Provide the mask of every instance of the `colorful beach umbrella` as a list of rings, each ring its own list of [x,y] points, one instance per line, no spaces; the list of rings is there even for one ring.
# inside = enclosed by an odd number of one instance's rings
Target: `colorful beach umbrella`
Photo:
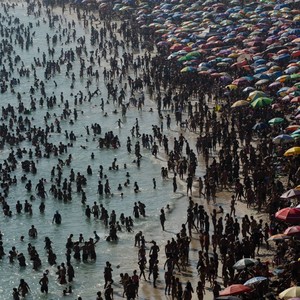
[[[262,282],[268,279],[267,277],[261,276],[256,276],[258,277],[254,277],[248,280],[243,284],[247,286],[250,285],[254,285]]]
[[[254,108],[261,108],[267,106],[271,104],[273,100],[271,98],[265,97],[260,97],[256,99],[251,102],[250,105],[251,106]]]
[[[289,299],[293,297],[300,297],[300,286],[296,286],[289,288],[285,290],[279,294],[279,298],[285,300]]]
[[[282,221],[289,223],[295,224],[300,223],[300,209],[298,208],[294,208],[288,207],[280,210],[275,214],[275,218]]]
[[[250,287],[240,284],[234,284],[229,286],[219,293],[220,296],[237,295],[242,294],[246,292],[250,292],[252,289]]]
[[[284,199],[288,199],[296,197],[300,197],[300,189],[294,188],[296,189],[291,189],[281,195],[280,198]]]
[[[286,239],[290,239],[290,236],[289,236],[285,234],[276,234],[274,235],[269,238],[268,237],[268,241],[276,241],[274,242],[278,241],[281,241]]]
[[[274,125],[280,124],[285,121],[284,120],[283,118],[275,117],[277,118],[273,118],[267,122],[269,123],[267,124]]]
[[[243,258],[236,262],[233,266],[234,269],[241,270],[246,268],[247,267],[253,266],[257,264],[259,262],[255,259],[251,258]]]
[[[249,94],[248,99],[252,101],[257,99],[258,98],[262,97],[266,97],[266,94],[262,91],[256,90],[254,91],[253,91]]]
[[[288,235],[289,236],[300,235],[300,226],[290,226],[292,227],[288,227],[284,232],[284,234]]]
[[[225,296],[217,297],[216,300],[241,300],[241,298],[234,296],[228,295],[230,296]]]
[[[247,106],[249,105],[249,101],[243,100],[239,100],[235,102],[231,105],[231,108],[235,108],[240,107]]]
[[[290,135],[285,134],[281,134],[273,138],[273,140],[272,140],[274,144],[284,144],[294,142],[293,136],[292,138]]]
[[[296,156],[300,154],[300,147],[293,147],[289,149],[284,153],[285,158],[286,157],[293,156]]]

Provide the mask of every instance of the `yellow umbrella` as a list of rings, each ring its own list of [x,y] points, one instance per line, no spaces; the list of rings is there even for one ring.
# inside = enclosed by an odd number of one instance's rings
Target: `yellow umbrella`
[[[284,156],[288,157],[289,156],[295,156],[300,154],[300,147],[293,147],[289,149],[284,153]]]
[[[256,99],[261,97],[265,97],[267,95],[262,91],[257,90],[252,92],[251,92],[248,97],[248,99],[252,101],[256,100]]]
[[[228,89],[233,90],[237,89],[238,86],[234,84],[230,84],[225,87]]]
[[[239,56],[239,54],[237,53],[232,53],[227,56],[230,58],[235,58]]]
[[[280,293],[279,296],[280,299],[284,299],[284,300],[296,297],[300,297],[300,288],[299,286],[295,286],[290,288],[289,288]]]
[[[231,105],[231,108],[235,108],[244,106],[248,106],[249,104],[249,102],[245,100],[239,100],[235,102]]]

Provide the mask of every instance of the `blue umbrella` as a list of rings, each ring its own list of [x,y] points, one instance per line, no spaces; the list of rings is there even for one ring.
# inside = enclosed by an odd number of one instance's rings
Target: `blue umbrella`
[[[273,143],[277,144],[281,144],[286,143],[294,142],[293,136],[292,138],[290,135],[285,134],[281,134],[279,135],[274,138],[273,139]]]
[[[260,122],[260,123],[255,124],[252,128],[254,130],[260,130],[264,129],[268,127],[268,124]]]
[[[259,276],[255,277],[254,277],[248,280],[243,284],[246,285],[246,286],[259,283],[268,279],[267,277]]]

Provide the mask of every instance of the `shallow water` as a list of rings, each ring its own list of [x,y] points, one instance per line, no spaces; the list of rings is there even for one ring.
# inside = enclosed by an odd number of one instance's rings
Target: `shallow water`
[[[102,203],[109,213],[114,209],[118,217],[122,211],[127,216],[132,215],[134,201],[141,201],[146,204],[146,219],[141,218],[134,223],[134,231],[142,230],[145,234],[146,240],[159,239],[162,247],[171,233],[175,233],[186,216],[177,210],[176,218],[168,220],[166,226],[169,233],[161,233],[159,221],[159,211],[169,203],[173,209],[178,205],[177,200],[183,196],[179,193],[173,194],[171,180],[162,181],[160,175],[162,161],[154,159],[149,150],[142,150],[141,169],[133,162],[135,155],[126,152],[126,142],[136,118],[139,118],[140,132],[151,134],[151,124],[159,124],[158,113],[149,113],[150,106],[155,108],[155,103],[148,99],[142,112],[132,107],[128,111],[126,117],[122,119],[122,128],[117,128],[116,122],[122,114],[111,114],[115,108],[111,102],[104,106],[110,117],[104,118],[99,106],[101,97],[107,99],[107,91],[101,78],[99,84],[102,95],[93,98],[91,102],[85,102],[75,108],[79,111],[79,121],[72,125],[65,121],[61,122],[62,134],[54,133],[48,141],[57,145],[60,141],[67,144],[63,130],[73,130],[78,137],[73,148],[68,148],[69,153],[48,159],[40,159],[36,162],[38,170],[37,175],[27,174],[27,178],[32,180],[33,190],[36,200],[32,202],[34,215],[16,215],[15,204],[18,199],[22,203],[30,197],[20,179],[23,174],[20,164],[13,174],[17,176],[18,184],[11,187],[8,199],[13,215],[12,219],[0,215],[0,229],[4,235],[3,241],[6,254],[14,245],[18,251],[25,254],[27,265],[26,269],[20,269],[17,261],[10,265],[6,256],[0,263],[0,299],[11,299],[12,287],[17,287],[20,278],[25,278],[31,289],[28,299],[61,299],[63,287],[56,282],[55,268],[48,265],[44,246],[44,239],[47,235],[53,242],[53,249],[57,256],[57,263],[65,262],[65,242],[71,232],[76,240],[81,232],[86,240],[92,236],[95,229],[102,239],[96,246],[97,258],[96,262],[82,263],[71,261],[75,269],[74,293],[70,298],[80,294],[85,299],[94,299],[97,291],[103,289],[103,273],[105,262],[110,260],[114,270],[113,275],[116,282],[121,272],[131,273],[137,266],[137,249],[133,248],[134,233],[121,232],[119,241],[115,244],[104,241],[104,237],[108,235],[108,231],[101,222],[92,218],[88,221],[85,216],[85,207],[80,203],[81,197],[73,191],[71,203],[65,203],[54,199],[48,191],[51,185],[50,174],[52,167],[57,165],[59,159],[65,160],[70,152],[73,157],[71,167],[76,173],[81,172],[89,179],[86,187],[87,203],[91,206],[93,202]],[[24,2],[20,2],[14,10],[10,9],[9,14],[19,18],[26,25],[31,22],[36,33],[33,47],[28,51],[22,50],[14,45],[16,53],[20,55],[25,66],[30,66],[34,56],[42,58],[42,52],[47,53],[46,32],[52,37],[59,29],[50,29],[47,23],[42,22],[44,15],[37,19],[32,16],[27,16]],[[74,105],[71,93],[75,94],[81,89],[87,94],[85,87],[87,78],[83,80],[77,79],[74,90],[70,90],[71,80],[64,76],[66,71],[61,65],[62,73],[54,78],[58,85],[56,89],[52,78],[45,83],[47,95],[55,94],[59,100],[59,94],[63,92],[73,111]],[[102,128],[102,135],[111,130],[118,135],[121,142],[121,148],[114,150],[98,149],[96,141],[92,141],[92,135],[87,137],[85,127],[93,123],[99,123]],[[108,177],[114,196],[110,197],[100,197],[97,193],[97,186],[99,165],[103,165],[105,173]],[[48,195],[45,214],[41,215],[38,209],[41,200],[34,193],[35,186],[42,177],[47,180],[46,188]],[[30,241],[36,248],[42,260],[42,268],[38,271],[33,271],[27,252],[27,245]],[[32,72],[29,78],[20,78],[21,84],[15,88],[16,93],[20,90],[25,107],[29,107],[29,89],[33,82]],[[37,105],[37,110],[29,116],[33,118],[32,125],[44,127],[44,118],[48,107]],[[45,269],[49,269],[49,293],[46,297],[40,293],[38,282]],[[76,22],[77,37],[86,36],[88,52],[96,49],[89,45],[89,30],[84,29],[81,24]],[[1,105],[17,105],[16,95],[7,92],[1,95]],[[122,199],[117,189],[118,184],[126,181],[125,173],[129,171],[131,184],[129,188],[123,188],[124,198]],[[35,241],[28,238],[28,230],[33,223],[38,230],[38,237]],[[59,210],[62,216],[62,224],[58,226],[51,223],[55,210]],[[56,46],[56,58],[60,55],[60,48],[75,49],[76,43],[65,45],[63,39],[60,45]],[[61,115],[61,107],[57,106],[48,111],[52,114],[49,124],[55,120],[53,114]],[[115,156],[120,167],[120,171],[108,171]],[[0,153],[2,161],[7,158],[10,149],[6,146]],[[42,67],[37,69],[37,77],[44,81],[44,71]],[[69,176],[70,167],[64,166],[62,179]],[[133,190],[134,181],[138,182],[141,192],[136,194]],[[92,165],[93,176],[86,175],[86,169],[88,164]],[[20,145],[28,150],[33,146],[27,141]],[[152,178],[156,178],[157,190],[153,189]],[[90,90],[92,93],[96,88],[96,84],[93,80]],[[73,70],[78,79],[78,63]],[[26,237],[23,243],[18,240],[22,234]],[[96,159],[91,160],[90,156],[93,151]],[[37,93],[33,96],[38,100],[41,94]],[[123,289],[116,287],[116,293],[120,293]],[[79,145],[83,145],[88,148],[84,151]],[[71,17],[66,13],[65,17],[68,21]],[[132,139],[133,148],[137,139]],[[40,26],[35,26],[39,18]],[[29,159],[26,154],[22,160]],[[122,168],[126,162],[127,169]],[[0,12],[4,12],[1,5]],[[102,75],[103,67],[99,71]],[[13,76],[18,77],[16,72]]]

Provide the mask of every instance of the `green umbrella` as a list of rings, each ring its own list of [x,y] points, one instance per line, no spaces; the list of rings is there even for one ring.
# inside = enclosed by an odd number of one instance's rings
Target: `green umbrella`
[[[191,57],[195,58],[196,57],[197,58],[201,56],[201,53],[197,51],[193,51],[189,53],[185,56],[187,57]]]
[[[250,105],[251,106],[254,108],[259,108],[270,105],[271,104],[273,100],[271,98],[265,97],[260,97],[256,99],[251,102]]]
[[[300,78],[300,74],[298,73],[296,74],[294,74],[290,75],[290,78],[293,79],[299,79]]]
[[[292,133],[290,136],[295,139],[296,139],[300,138],[300,132],[296,133]]]
[[[182,73],[186,73],[195,72],[197,71],[197,68],[192,67],[188,66],[186,67],[183,68],[183,70],[182,68],[180,72]]]
[[[269,124],[272,125],[280,124],[280,123],[284,122],[284,119],[279,117],[275,117],[277,118],[274,118],[268,121]]]

